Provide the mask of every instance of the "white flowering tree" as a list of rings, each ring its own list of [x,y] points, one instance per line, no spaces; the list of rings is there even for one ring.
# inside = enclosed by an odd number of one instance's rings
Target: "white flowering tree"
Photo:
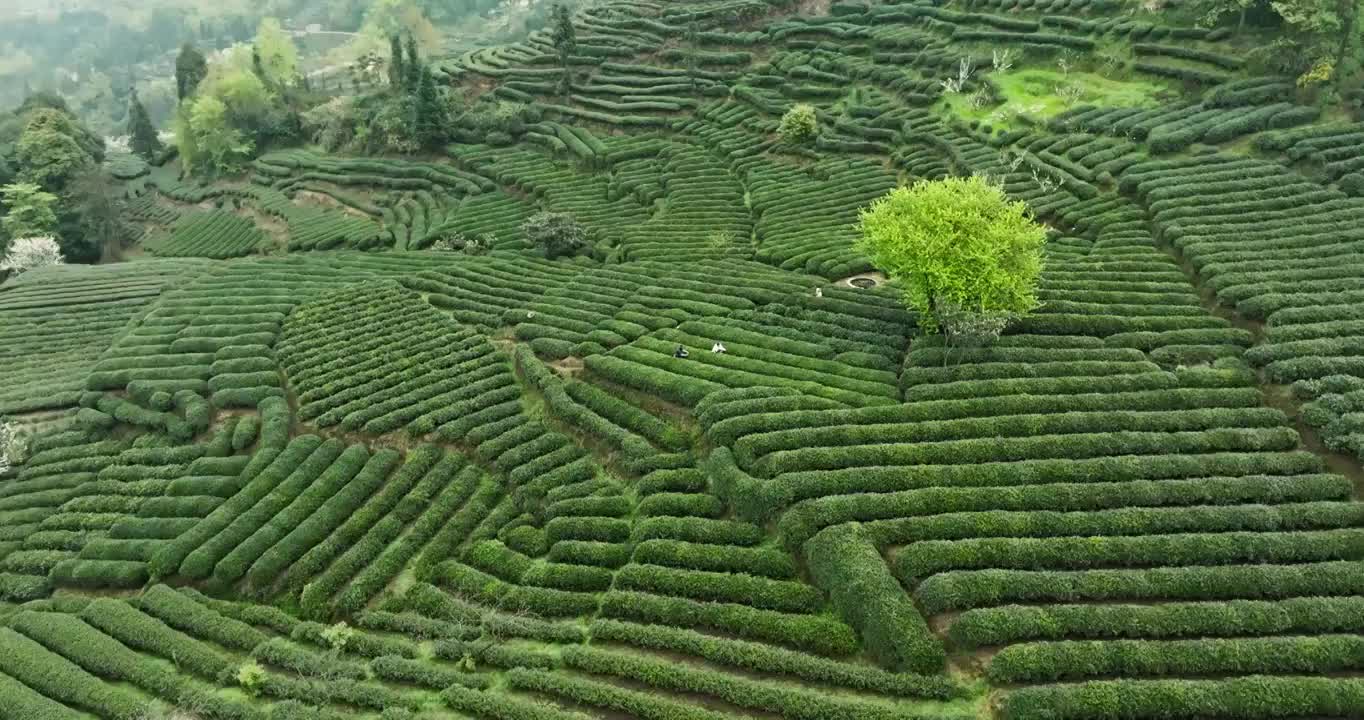
[[[64,260],[56,240],[50,236],[42,236],[16,239],[11,242],[7,252],[0,264],[0,272],[11,271],[16,274],[51,265],[63,264]]]
[[[22,450],[19,436],[13,424],[4,418],[0,418],[0,475],[6,472],[14,465],[22,460]]]

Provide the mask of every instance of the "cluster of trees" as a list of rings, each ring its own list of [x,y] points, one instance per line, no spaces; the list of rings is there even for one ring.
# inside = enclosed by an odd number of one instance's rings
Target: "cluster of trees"
[[[63,256],[72,262],[89,262],[99,259],[105,247],[123,240],[127,231],[119,218],[118,197],[100,166],[104,158],[104,140],[79,123],[59,96],[43,93],[30,96],[16,111],[0,118],[0,256],[8,255],[12,240],[48,236],[55,238]]]
[[[1322,85],[1334,81],[1338,86],[1357,81],[1364,66],[1364,29],[1359,18],[1364,7],[1363,0],[1197,0],[1190,7],[1199,14],[1201,22],[1208,25],[1233,24],[1239,32],[1249,25],[1273,28],[1276,32],[1272,41],[1260,45],[1251,52],[1252,59],[1274,72],[1297,75],[1302,86]]]
[[[356,94],[351,97],[338,97],[304,114],[303,125],[312,140],[329,150],[345,150],[350,152],[411,154],[437,149],[452,141],[509,145],[525,132],[527,125],[541,120],[536,106],[486,99],[471,105],[422,56],[424,15],[411,0],[400,2],[379,1],[367,26],[390,28],[388,53],[370,52],[351,65]],[[576,50],[576,34],[567,7],[554,4],[552,37],[564,72],[560,88],[565,94],[572,90],[569,59]],[[367,93],[361,92],[361,77],[378,89]]]
[[[275,18],[261,20],[253,45],[239,44],[223,52],[212,63],[192,44],[183,45],[175,64],[175,80],[179,104],[173,121],[177,145],[186,172],[201,174],[230,173],[240,169],[258,150],[273,144],[286,144],[298,140],[301,132],[301,109],[310,103],[307,81],[299,73],[297,47]],[[135,105],[130,114],[135,124],[130,128],[135,140],[147,137],[146,127],[140,127],[140,118],[146,114]],[[139,153],[153,146],[144,140],[136,142]]]
[[[373,92],[335,99],[310,111],[303,116],[304,127],[314,140],[330,150],[345,149],[358,152],[411,154],[440,147],[452,139],[453,121],[464,114],[464,98],[437,77],[437,71],[422,57],[417,37],[409,32],[405,37],[396,33],[389,38],[389,56],[364,59],[365,73],[383,80],[382,86]]]

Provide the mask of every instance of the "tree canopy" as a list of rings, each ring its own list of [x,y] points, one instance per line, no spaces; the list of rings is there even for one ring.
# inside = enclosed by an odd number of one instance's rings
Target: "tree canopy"
[[[254,46],[265,74],[264,80],[272,85],[279,86],[291,84],[298,75],[298,66],[299,60],[298,51],[291,37],[283,30],[279,21],[271,16],[262,20],[259,26]]]
[[[229,121],[227,105],[215,95],[205,95],[194,100],[189,112],[189,128],[193,134],[198,153],[206,159],[216,172],[230,172],[236,170],[249,157],[253,144]]]
[[[146,110],[135,91],[131,95],[129,113],[129,122],[128,131],[131,138],[130,144],[133,152],[148,160],[152,159],[162,151],[162,144]]]
[[[0,197],[8,211],[0,220],[0,224],[10,238],[21,238],[51,234],[56,229],[58,221],[54,211],[59,197],[32,183],[15,183],[0,187]]]
[[[208,69],[207,60],[197,47],[189,43],[185,43],[177,56],[175,70],[178,98],[182,101],[194,94],[200,83],[207,77]]]
[[[1046,230],[1032,219],[1025,203],[1009,201],[1000,188],[979,177],[916,182],[913,186],[896,188],[861,211],[859,249],[901,286],[907,305],[920,314],[920,325],[931,332],[940,330],[944,320],[966,314],[981,316],[1008,316],[1026,313],[1038,306],[1036,289],[1042,266],[1041,250]]]

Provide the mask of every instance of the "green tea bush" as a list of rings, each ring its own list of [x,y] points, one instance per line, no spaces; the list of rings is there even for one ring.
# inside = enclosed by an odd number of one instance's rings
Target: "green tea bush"
[[[1193,712],[1208,717],[1242,720],[1292,716],[1296,714],[1351,716],[1364,710],[1364,685],[1355,679],[1333,678],[1252,676],[1219,680],[1116,680],[1025,688],[1009,694],[1002,713],[1008,720],[1119,720],[1153,720],[1179,713]]]
[[[875,659],[890,668],[928,674],[941,671],[945,660],[945,651],[929,629],[923,617],[892,575],[866,533],[855,523],[828,528],[804,544],[804,548],[815,583],[829,594],[831,601],[841,617],[862,634],[863,641]]]
[[[1222,567],[1174,567],[1136,570],[1044,571],[990,570],[950,572],[928,578],[915,589],[915,596],[926,610],[933,613],[1017,602],[1063,602],[1083,600],[1094,601],[1275,599],[1305,595],[1329,595],[1352,594],[1364,583],[1364,572],[1353,561],[1336,561],[1290,565],[1242,565]]]

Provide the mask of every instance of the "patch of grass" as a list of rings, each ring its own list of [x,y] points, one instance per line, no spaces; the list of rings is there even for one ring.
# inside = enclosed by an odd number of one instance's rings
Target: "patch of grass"
[[[1075,106],[1089,104],[1111,107],[1136,107],[1156,105],[1167,87],[1157,82],[1117,79],[1091,72],[1073,71],[1064,74],[1055,70],[1033,68],[1015,70],[990,76],[1005,98],[1000,104],[979,109],[971,108],[969,94],[951,94],[944,96],[947,109],[962,118],[987,122],[996,127],[1010,128],[1021,113],[1040,120],[1046,120]]]

